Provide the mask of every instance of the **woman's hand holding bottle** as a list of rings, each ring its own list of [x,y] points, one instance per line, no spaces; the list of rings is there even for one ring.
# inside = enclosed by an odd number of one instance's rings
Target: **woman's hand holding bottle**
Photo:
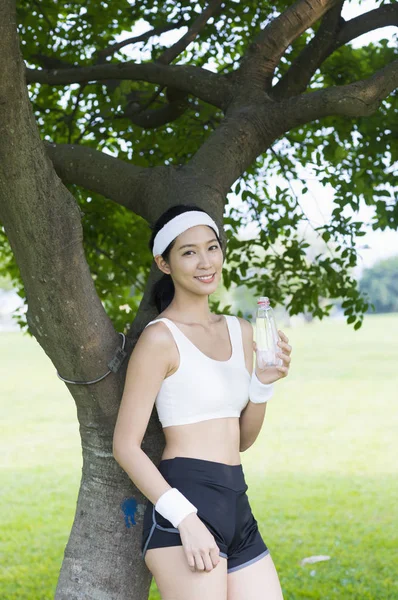
[[[190,569],[194,570],[210,572],[220,562],[219,554],[219,550],[214,537],[197,515],[196,513],[190,513],[182,520],[178,527],[181,539]]]
[[[253,348],[256,354],[255,374],[260,382],[267,385],[273,383],[279,379],[288,375],[291,360],[290,356],[292,348],[288,343],[288,338],[282,331],[277,329],[275,317],[269,298],[265,296],[261,296],[257,302],[255,327],[256,331],[256,341],[253,342]]]
[[[282,365],[268,366],[263,366],[261,361],[258,360],[258,353],[256,341],[253,341],[253,349],[256,353],[256,360],[255,371],[257,376],[261,383],[268,384],[272,383],[288,375],[291,361],[291,354],[292,348],[288,343],[288,337],[280,330],[278,330],[279,340],[277,343],[281,351],[276,354],[282,360]]]

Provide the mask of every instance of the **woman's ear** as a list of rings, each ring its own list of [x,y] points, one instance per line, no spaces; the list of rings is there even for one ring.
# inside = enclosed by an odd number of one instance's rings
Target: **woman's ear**
[[[169,275],[171,271],[170,272],[170,267],[166,260],[164,260],[162,256],[159,254],[154,257],[154,259],[159,269],[160,270],[164,273]]]

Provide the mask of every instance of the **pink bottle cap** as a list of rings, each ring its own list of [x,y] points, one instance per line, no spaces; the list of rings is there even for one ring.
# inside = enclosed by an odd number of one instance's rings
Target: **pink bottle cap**
[[[260,297],[257,302],[257,304],[262,304],[260,305],[268,307],[270,306],[270,302],[268,297]]]

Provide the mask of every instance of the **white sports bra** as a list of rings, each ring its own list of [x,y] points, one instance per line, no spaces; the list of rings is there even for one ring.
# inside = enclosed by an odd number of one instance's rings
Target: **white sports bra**
[[[180,362],[177,371],[164,379],[155,401],[159,419],[163,427],[195,423],[201,421],[212,419],[228,417],[239,417],[243,409],[249,401],[249,388],[251,375],[247,369],[245,363],[241,326],[238,318],[230,315],[223,315],[226,319],[232,347],[232,355],[228,360],[222,361],[210,358],[197,348],[177,326],[174,322],[167,318],[162,317],[149,322],[146,327],[161,320],[167,325],[173,336],[179,352]]]

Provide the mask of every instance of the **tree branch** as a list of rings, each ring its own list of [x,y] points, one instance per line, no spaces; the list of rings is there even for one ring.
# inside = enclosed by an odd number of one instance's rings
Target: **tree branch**
[[[299,55],[292,64],[287,72],[272,89],[272,97],[276,99],[298,94],[306,89],[309,82],[317,69],[329,54],[333,52],[337,35],[342,22],[341,12],[344,2],[341,2],[326,13],[323,18],[316,34]]]
[[[179,21],[166,24],[152,29],[138,36],[128,38],[120,42],[111,45],[97,52],[97,57],[102,60],[109,56],[112,56],[114,53],[128,45],[138,43],[149,39],[154,36],[159,36],[164,33],[176,29],[186,26],[186,22],[181,18]]]
[[[294,4],[267,25],[259,34],[249,48],[238,71],[240,80],[244,79],[253,89],[253,86],[266,90],[270,87],[274,71],[281,57],[288,46],[336,4],[342,0],[314,0],[310,2],[306,0],[297,0]]]
[[[361,15],[347,22],[340,18],[341,6],[336,6],[325,15],[318,32],[293,63],[287,72],[275,86],[272,91],[272,97],[277,99],[298,94],[306,90],[313,75],[321,65],[336,49],[363,34],[382,27],[398,25],[398,4],[385,5]]]
[[[122,80],[145,81],[173,87],[193,95],[213,105],[223,109],[227,103],[231,90],[231,84],[228,77],[197,67],[186,65],[163,65],[156,63],[147,63],[137,64],[131,61],[123,64],[105,64],[82,67],[77,67],[72,69],[48,70],[26,69],[26,83],[38,83],[54,85],[65,85],[73,83],[84,83],[102,81],[111,79]]]
[[[169,49],[168,47],[156,61],[164,64],[169,64],[193,41],[204,27],[210,18],[216,14],[220,8],[224,0],[212,0],[208,5],[193,23],[186,33],[174,44]]]
[[[170,167],[163,166],[148,168],[139,167],[87,146],[45,143],[45,147],[57,173],[64,183],[79,185],[90,191],[98,193],[115,202],[131,210],[149,221],[153,218],[151,211],[151,195],[154,191],[154,186],[164,185],[164,178]],[[162,178],[162,183],[158,180]]]
[[[394,60],[369,78],[341,86],[335,86],[313,92],[291,97],[278,103],[281,108],[288,116],[287,130],[326,116],[335,115],[350,117],[369,116],[377,110],[382,100],[398,87],[398,60]]]
[[[240,105],[236,103],[231,104],[223,121],[198,150],[194,156],[183,169],[188,172],[192,170],[201,174],[203,188],[211,187],[223,197],[228,193],[232,184],[253,162],[256,158],[267,150],[276,139],[294,127],[331,115],[341,115],[349,117],[366,116],[372,114],[378,107],[381,101],[385,98],[398,86],[398,61],[394,61],[368,79],[359,81],[343,86],[338,86],[296,96],[276,102],[270,99],[264,92],[252,101],[248,100]]]
[[[145,129],[157,128],[176,120],[186,111],[189,106],[189,103],[185,94],[181,94],[181,98],[171,101],[163,106],[154,110],[150,109],[143,110],[141,109],[137,112],[131,109],[127,105],[124,115],[127,118],[134,124]]]
[[[158,97],[165,86],[160,86],[154,93],[146,104],[139,110],[134,118],[130,117],[133,123],[143,127],[157,127],[171,121],[176,119],[184,113],[188,105],[185,99],[185,95],[177,88],[168,88],[172,94],[181,96],[181,102],[174,103],[174,106],[166,106],[159,109],[150,111],[146,110]],[[193,23],[184,36],[173,45],[165,50],[156,60],[155,62],[159,64],[169,64],[194,40],[210,18],[216,13],[223,0],[213,0]]]
[[[387,26],[398,26],[398,4],[388,4],[358,16],[346,22],[341,29],[337,38],[336,43],[340,46],[370,31]]]

